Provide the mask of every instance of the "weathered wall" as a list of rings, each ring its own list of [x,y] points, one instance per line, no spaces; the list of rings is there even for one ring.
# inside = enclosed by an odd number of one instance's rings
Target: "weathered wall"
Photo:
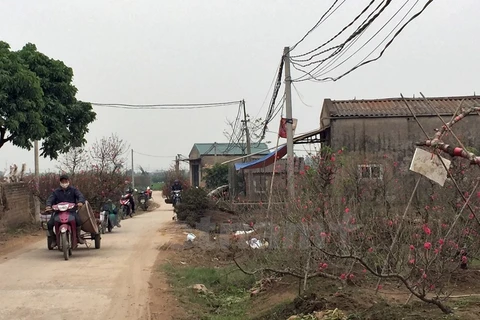
[[[21,182],[19,183],[0,183],[0,229],[9,228],[13,228],[22,224],[34,221],[34,203],[32,194],[26,183]]]
[[[222,155],[206,155],[201,157],[199,169],[200,170],[199,174],[200,178],[200,187],[204,187],[206,186],[204,178],[205,176],[205,171],[204,169],[212,166],[216,164],[220,164],[226,161],[236,159],[243,156],[237,155],[232,155],[228,156]],[[192,167],[193,161],[190,166],[190,181],[193,186],[193,176]],[[263,157],[258,155],[256,156],[252,156],[252,160],[254,160]],[[241,159],[236,162],[241,162]],[[192,151],[191,157],[193,153]],[[196,156],[195,154],[192,156]]]
[[[287,191],[287,159],[279,159],[275,165],[272,164],[264,168],[256,169],[251,169],[253,181],[253,191],[250,196],[250,201],[268,201],[273,171],[275,168],[275,173],[273,187],[275,193],[275,197],[279,197],[281,198],[285,196]],[[296,157],[294,163],[294,171],[296,175],[305,170],[305,166],[304,159]],[[245,179],[248,187],[248,183],[249,175],[245,173]]]
[[[399,160],[408,160],[412,158],[415,148],[415,142],[425,139],[425,135],[413,117],[391,117],[389,118],[367,118],[345,119],[334,119],[331,123],[332,130],[331,135],[331,147],[335,150],[345,147],[348,151],[365,154],[388,153]],[[480,134],[476,128],[478,124],[478,116],[468,116],[453,127],[453,131],[465,146],[472,147],[480,151]],[[442,127],[442,122],[436,117],[418,117],[419,121],[430,136],[433,137],[436,128]],[[450,134],[444,138],[444,141],[453,145],[457,145],[452,135]],[[451,117],[445,117],[445,121],[450,121]]]

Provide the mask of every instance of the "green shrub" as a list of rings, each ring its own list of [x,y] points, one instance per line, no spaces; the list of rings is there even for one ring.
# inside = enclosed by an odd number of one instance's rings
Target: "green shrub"
[[[185,221],[194,228],[197,221],[198,222],[205,212],[209,207],[209,200],[207,196],[207,192],[201,188],[191,188],[182,192],[182,196],[181,203],[174,209],[177,215],[177,219],[181,221]]]

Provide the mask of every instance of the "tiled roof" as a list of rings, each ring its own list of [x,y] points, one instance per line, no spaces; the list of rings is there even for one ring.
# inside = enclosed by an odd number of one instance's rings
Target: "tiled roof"
[[[386,99],[362,100],[335,100],[325,99],[324,106],[328,108],[330,117],[369,117],[408,116],[412,115],[405,103],[401,98],[390,98]],[[415,114],[421,116],[427,116],[436,115],[431,106],[432,106],[442,115],[453,115],[461,104],[464,107],[476,104],[480,106],[480,96],[460,96],[456,97],[447,97],[427,98],[429,104],[422,98],[405,98]]]
[[[233,145],[226,143],[195,143],[194,146],[199,151],[200,155],[233,155],[235,156],[240,155],[240,156],[244,154],[241,147],[243,147],[246,151],[246,145],[239,144]],[[252,143],[251,148],[251,152],[254,153],[260,152],[260,155],[269,154],[268,147],[265,143]]]

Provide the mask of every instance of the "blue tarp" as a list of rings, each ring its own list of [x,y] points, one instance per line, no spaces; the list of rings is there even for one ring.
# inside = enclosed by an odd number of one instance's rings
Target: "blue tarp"
[[[285,145],[272,152],[265,156],[259,159],[250,162],[240,163],[235,163],[235,167],[236,171],[238,171],[242,169],[254,169],[266,167],[274,163],[275,159],[275,154],[277,154],[276,159],[277,157],[277,160],[282,158],[286,155],[287,151],[287,146]]]

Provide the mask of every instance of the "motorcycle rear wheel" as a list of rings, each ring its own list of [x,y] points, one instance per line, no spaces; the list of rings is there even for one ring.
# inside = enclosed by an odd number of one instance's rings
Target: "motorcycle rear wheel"
[[[95,249],[100,249],[101,243],[101,238],[100,234],[96,234],[94,238],[95,245]]]

